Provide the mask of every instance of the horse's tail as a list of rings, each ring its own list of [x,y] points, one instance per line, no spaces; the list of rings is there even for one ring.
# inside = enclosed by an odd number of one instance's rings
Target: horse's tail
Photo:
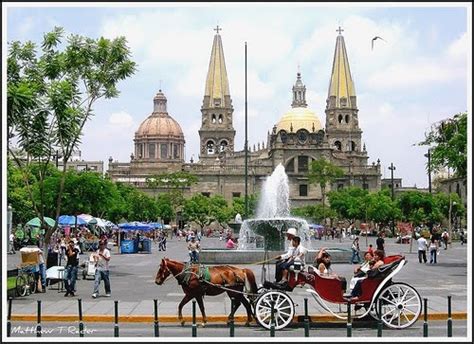
[[[255,298],[258,290],[256,282],[255,276],[252,270],[245,268],[244,267],[245,277],[245,287],[246,293],[253,294],[248,297],[252,300]]]

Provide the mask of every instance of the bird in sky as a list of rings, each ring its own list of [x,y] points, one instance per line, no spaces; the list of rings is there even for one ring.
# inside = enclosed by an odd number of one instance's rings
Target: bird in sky
[[[374,46],[374,41],[378,39],[380,39],[386,42],[383,38],[379,36],[375,36],[372,40],[371,43],[372,51]]]

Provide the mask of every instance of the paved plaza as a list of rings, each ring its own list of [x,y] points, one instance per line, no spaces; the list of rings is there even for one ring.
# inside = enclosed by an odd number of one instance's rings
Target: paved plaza
[[[42,300],[42,315],[77,315],[78,305],[77,298],[83,299],[83,311],[85,316],[96,315],[114,315],[114,300],[119,300],[119,315],[124,316],[153,316],[154,299],[159,299],[159,317],[177,320],[177,307],[184,294],[174,278],[170,278],[161,286],[155,285],[154,280],[161,258],[166,257],[183,261],[187,260],[186,242],[173,238],[168,240],[168,250],[160,253],[154,244],[151,254],[142,253],[136,254],[119,254],[116,246],[109,245],[112,255],[110,263],[110,273],[112,293],[111,299],[104,297],[104,288],[102,283],[98,299],[92,299],[93,279],[83,280],[81,268],[79,270],[77,284],[77,292],[75,297],[64,297],[64,292],[60,292],[58,283],[48,287],[46,293],[40,293],[13,300],[12,315],[36,315],[37,300]],[[395,244],[393,239],[386,239],[387,244],[386,248],[387,254],[405,254],[408,262],[400,273],[394,277],[394,281],[405,282],[417,289],[422,298],[428,298],[428,313],[447,313],[447,296],[452,295],[452,312],[466,313],[468,309],[467,246],[456,242],[447,250],[441,250],[437,265],[423,264],[418,263],[415,242],[410,253],[408,244]],[[230,311],[230,301],[225,293],[218,296],[206,296],[205,301],[206,311],[211,320],[214,315],[216,320],[221,316],[226,316]],[[296,288],[290,294],[296,305],[295,315],[304,315],[304,297],[309,298],[309,314],[315,317],[326,314],[303,288]],[[313,249],[321,247],[336,248],[350,248],[351,240],[323,240],[312,241]],[[354,266],[342,263],[333,265],[333,270],[349,280]],[[222,248],[226,243],[212,237],[202,239],[202,248]],[[8,268],[12,270],[19,262],[20,254],[8,255]],[[256,274],[257,284],[261,282],[262,269],[260,265],[246,265]],[[192,305],[190,301],[183,309],[183,316],[192,315]],[[243,319],[245,311],[242,306],[237,312],[238,319]],[[365,238],[361,238],[361,252],[366,248]],[[375,237],[369,237],[367,241],[375,246]],[[89,254],[82,254],[81,261],[86,260]],[[274,271],[272,267],[271,277]]]

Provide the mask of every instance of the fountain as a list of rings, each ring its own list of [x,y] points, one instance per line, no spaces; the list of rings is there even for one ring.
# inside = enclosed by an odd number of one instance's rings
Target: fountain
[[[311,236],[309,226],[305,219],[290,217],[289,190],[288,179],[283,165],[279,164],[263,184],[261,197],[258,204],[256,218],[244,220],[240,227],[238,242],[238,248],[234,250],[214,249],[203,249],[200,254],[200,262],[210,264],[250,264],[263,261],[281,254],[287,250],[289,242],[286,238],[286,231],[290,228],[295,228],[303,246],[309,250],[305,256],[307,263],[312,263],[317,252],[312,249]],[[331,253],[333,262],[349,261],[350,254],[341,249]]]

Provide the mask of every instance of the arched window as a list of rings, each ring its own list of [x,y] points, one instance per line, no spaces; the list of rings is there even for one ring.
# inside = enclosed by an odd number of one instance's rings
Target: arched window
[[[218,118],[218,122],[219,124],[223,123],[223,115],[221,114],[219,114]]]
[[[350,145],[351,151],[355,151],[356,149],[356,145],[354,141],[350,141]]]
[[[295,159],[293,158],[291,159],[290,159],[288,163],[286,165],[285,170],[287,173],[290,172],[294,172],[295,170],[295,165],[294,167],[295,163],[294,165]]]
[[[336,141],[335,140],[334,145],[338,151],[341,151],[342,149],[342,145],[340,141]]]
[[[347,115],[345,117],[345,122],[348,123],[349,123],[350,117],[351,116]]]
[[[220,152],[224,152],[228,145],[228,142],[226,140],[222,140],[220,143],[220,148],[219,146]]]
[[[338,122],[341,123],[343,122],[343,116],[340,114],[338,117]]]
[[[215,145],[213,141],[212,140],[208,140],[210,141],[207,141],[206,146],[207,150],[207,154],[214,154],[215,152],[215,148],[214,144]]]
[[[214,114],[212,114],[211,121],[211,123],[216,123],[216,115]]]

